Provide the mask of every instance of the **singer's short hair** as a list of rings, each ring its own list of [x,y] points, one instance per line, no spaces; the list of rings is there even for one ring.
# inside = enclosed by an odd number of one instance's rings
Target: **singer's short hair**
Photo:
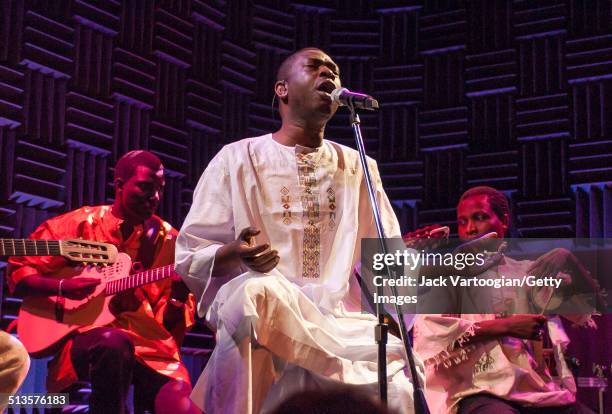
[[[501,220],[505,220],[505,216],[509,221],[510,213],[509,204],[507,199],[503,193],[493,187],[487,186],[476,186],[464,192],[459,201],[459,203],[466,199],[474,196],[485,195],[491,209],[497,216]]]
[[[281,81],[286,80],[289,76],[290,70],[295,60],[301,53],[305,51],[310,50],[322,51],[321,49],[314,47],[306,47],[301,49],[300,49],[286,57],[281,64],[277,72],[276,81]]]
[[[163,167],[161,160],[154,154],[148,151],[142,150],[135,150],[127,153],[120,158],[115,165],[114,174],[114,180],[121,179],[125,181],[129,180],[133,175],[139,165],[143,165],[155,171],[157,171]]]

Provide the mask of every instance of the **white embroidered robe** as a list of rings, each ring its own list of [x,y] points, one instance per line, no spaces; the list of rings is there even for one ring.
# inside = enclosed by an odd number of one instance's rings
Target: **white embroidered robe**
[[[375,228],[357,151],[325,140],[320,148],[290,147],[279,144],[269,135],[246,139],[225,146],[209,164],[196,187],[191,208],[178,237],[176,252],[176,268],[199,301],[198,311],[216,331],[217,345],[192,394],[192,399],[208,413],[255,413],[268,411],[293,392],[307,388],[324,388],[339,382],[354,384],[375,397],[377,390],[377,349],[373,335],[376,321],[372,315],[347,310],[349,283],[353,268],[360,258],[360,240],[364,237],[376,237]],[[262,230],[256,238],[257,244],[268,243],[279,252],[280,262],[273,271],[263,274],[242,269],[243,273],[222,278],[211,278],[215,252],[223,244],[232,241],[249,225]],[[388,352],[389,402],[402,413],[412,412],[412,387],[407,375],[401,342],[390,336]],[[387,237],[400,237],[397,220],[382,187],[376,163],[369,160]]]

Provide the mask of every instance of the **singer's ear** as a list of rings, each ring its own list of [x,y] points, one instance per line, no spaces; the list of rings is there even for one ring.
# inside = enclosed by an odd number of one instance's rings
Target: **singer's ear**
[[[282,100],[286,98],[287,96],[287,84],[285,80],[280,80],[275,83],[275,92],[278,97]]]

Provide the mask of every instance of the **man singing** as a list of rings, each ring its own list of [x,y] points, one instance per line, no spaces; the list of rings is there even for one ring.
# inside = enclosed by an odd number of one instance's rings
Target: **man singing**
[[[194,322],[195,302],[182,282],[166,279],[121,293],[111,300],[111,309],[118,319],[110,327],[83,327],[63,344],[49,365],[47,387],[49,392],[65,391],[76,379],[91,381],[92,393],[89,401],[91,413],[127,413],[126,401],[130,384],[134,383],[134,407],[136,413],[191,413],[197,411],[188,398],[191,388],[188,373],[180,358],[179,347],[185,334]],[[123,156],[117,163],[115,169],[115,200],[113,205],[87,206],[48,220],[40,225],[30,237],[36,239],[55,239],[78,238],[110,243],[142,265],[142,269],[155,268],[173,263],[176,232],[171,225],[155,215],[165,184],[163,167],[158,157],[148,151],[132,151]],[[98,278],[78,278],[58,279],[52,275],[67,265],[63,257],[46,257],[11,258],[12,270],[9,280],[9,287],[20,295],[61,296],[71,299],[85,299],[100,282]],[[42,328],[33,326],[27,328],[37,330]]]
[[[357,151],[324,139],[325,125],[338,109],[329,94],[341,85],[338,67],[328,55],[316,48],[305,48],[289,56],[278,69],[275,93],[279,100],[282,127],[274,133],[226,145],[208,165],[195,190],[192,206],[177,239],[176,268],[198,300],[198,310],[216,331],[217,345],[192,394],[192,399],[208,413],[255,413],[268,411],[293,392],[305,389],[322,389],[345,382],[375,397],[377,390],[377,349],[374,339],[375,317],[347,310],[349,283],[353,268],[360,259],[360,240],[365,237],[377,237]],[[412,412],[411,385],[407,375],[401,342],[392,336],[388,348],[389,401],[391,406],[403,413]],[[371,158],[369,162],[386,233],[390,237],[400,235],[398,223],[382,187],[376,164]]]

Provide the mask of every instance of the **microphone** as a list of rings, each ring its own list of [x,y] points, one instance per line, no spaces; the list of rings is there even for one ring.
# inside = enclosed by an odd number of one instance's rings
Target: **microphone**
[[[368,95],[350,91],[345,88],[335,88],[331,94],[332,101],[336,102],[341,106],[348,106],[357,109],[374,110],[379,108],[378,101],[372,97]]]

